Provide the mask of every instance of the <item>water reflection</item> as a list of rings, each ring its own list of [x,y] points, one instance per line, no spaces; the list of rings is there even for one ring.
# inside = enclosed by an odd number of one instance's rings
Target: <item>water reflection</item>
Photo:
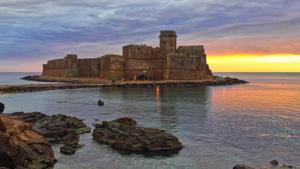
[[[168,158],[160,157],[146,158],[139,155],[121,155],[110,148],[92,141],[92,136],[89,134],[81,136],[81,143],[86,145],[73,156],[64,156],[59,153],[59,147],[55,147],[56,156],[59,160],[55,167],[61,169],[74,169],[87,168],[96,169],[100,166],[110,169],[128,168],[133,169],[143,168],[150,169],[158,168],[203,169],[210,169],[231,168],[236,163],[259,164],[266,163],[271,160],[276,159],[289,164],[299,165],[300,139],[300,92],[300,86],[288,81],[286,84],[268,81],[260,82],[264,78],[260,77],[258,82],[254,82],[246,85],[239,85],[223,87],[155,88],[117,89],[119,88],[62,90],[9,95],[0,95],[0,101],[7,105],[5,112],[23,111],[39,111],[50,114],[63,113],[85,119],[87,124],[92,127],[93,119],[108,120],[126,116],[135,118],[141,126],[160,128],[171,132],[181,140],[185,146],[178,154]],[[98,107],[97,102],[100,98],[105,103],[103,107]],[[56,103],[63,100],[67,100],[67,102]]]

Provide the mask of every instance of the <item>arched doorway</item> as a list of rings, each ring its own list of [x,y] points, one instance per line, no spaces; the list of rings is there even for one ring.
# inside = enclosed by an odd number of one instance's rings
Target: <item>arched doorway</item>
[[[143,74],[137,76],[137,80],[148,80],[149,79],[147,75]]]

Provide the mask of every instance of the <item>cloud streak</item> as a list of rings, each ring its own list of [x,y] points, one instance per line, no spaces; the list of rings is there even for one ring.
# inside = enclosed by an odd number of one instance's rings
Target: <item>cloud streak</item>
[[[229,53],[243,52],[265,51],[267,53],[273,51],[272,45],[281,44],[282,51],[286,53],[300,53],[299,45],[300,11],[300,2],[288,0],[247,0],[243,1],[237,0],[156,0],[150,1],[128,0],[116,0],[112,1],[104,0],[63,0],[59,1],[53,0],[8,0],[0,2],[0,72],[5,63],[20,62],[25,58],[29,60],[45,60],[63,56],[67,53],[77,53],[82,57],[93,57],[100,56],[106,53],[120,53],[123,44],[134,43],[147,43],[157,45],[158,32],[162,29],[176,29],[182,44],[196,44],[200,43],[206,45],[208,53],[216,54]],[[262,42],[268,40],[268,44]]]

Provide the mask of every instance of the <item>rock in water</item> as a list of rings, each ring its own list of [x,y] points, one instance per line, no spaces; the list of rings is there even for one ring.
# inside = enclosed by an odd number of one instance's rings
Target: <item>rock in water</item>
[[[104,144],[108,144],[114,148],[121,150],[138,152],[145,153],[155,153],[164,154],[166,151],[168,154],[172,153],[176,153],[183,147],[181,142],[177,138],[171,134],[159,129],[149,128],[140,127],[136,125],[137,123],[132,119],[126,117],[107,122],[105,121],[101,124],[96,124],[93,133],[93,138],[100,143]]]
[[[5,115],[0,115],[1,122],[6,129],[5,131],[1,130],[0,133],[0,166],[12,169],[17,168],[32,168],[30,169],[50,168],[54,165],[55,161],[54,155],[50,145],[48,143],[44,137],[33,131],[31,125],[20,120],[14,117],[4,116]]]
[[[69,131],[67,135],[64,138],[63,142],[63,146],[61,147],[60,148],[60,152],[64,154],[74,154],[76,152],[76,148],[78,148],[79,136],[75,131],[76,130],[72,130],[70,131]]]
[[[47,138],[48,141],[54,143],[59,143],[64,142],[60,149],[61,153],[66,154],[74,154],[77,147],[78,149],[79,136],[78,134],[88,133],[92,130],[84,124],[83,120],[68,116],[60,114],[51,116],[48,116],[42,113],[38,112],[27,113],[22,112],[18,112],[14,113],[7,114],[17,118],[23,121],[28,122],[32,124],[35,131]],[[1,129],[1,123],[0,126]]]
[[[255,169],[248,166],[241,164],[237,164],[239,165],[236,165],[232,168],[235,169]]]
[[[280,163],[276,160],[272,160],[271,162],[270,160],[270,164],[274,166],[278,166],[279,164]]]
[[[104,106],[104,102],[101,100],[98,101],[98,106]]]
[[[4,109],[5,109],[5,105],[4,104],[0,102],[0,114],[3,113]]]
[[[49,116],[41,119],[37,121],[33,124],[33,129],[39,133],[44,136],[51,142],[62,142],[65,136],[67,136],[70,130],[80,131],[81,133],[80,134],[84,132],[90,132],[90,128],[87,127],[83,121],[83,120],[77,118],[64,115],[60,114],[57,115]]]
[[[286,165],[282,163],[282,164],[280,163],[276,160],[272,160],[268,165],[256,167],[254,168],[241,164],[234,166],[233,169],[295,169],[297,168],[289,165]]]

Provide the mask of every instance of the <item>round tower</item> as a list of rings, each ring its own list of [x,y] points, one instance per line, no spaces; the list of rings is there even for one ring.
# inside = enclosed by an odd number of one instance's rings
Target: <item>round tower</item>
[[[176,31],[172,30],[162,30],[160,33],[160,37],[159,35],[160,41],[160,48],[162,52],[166,55],[171,52],[175,52],[177,47],[177,38]]]

